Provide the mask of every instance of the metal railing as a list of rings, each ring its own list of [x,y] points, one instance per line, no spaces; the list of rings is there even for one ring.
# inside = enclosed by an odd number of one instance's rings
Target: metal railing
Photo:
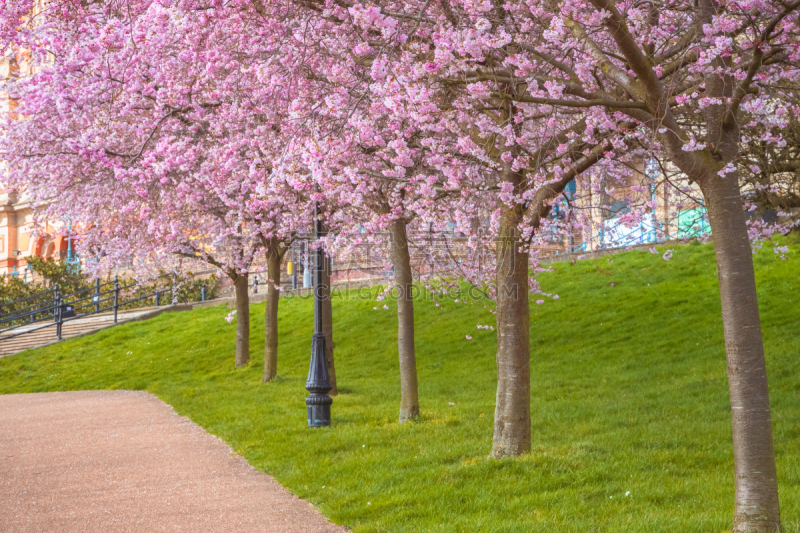
[[[156,307],[161,306],[161,296],[166,293],[173,293],[171,303],[175,303],[174,298],[176,288],[173,280],[173,287],[160,289],[125,300],[121,299],[125,291],[140,286],[136,283],[121,286],[117,277],[112,281],[101,283],[97,279],[94,286],[85,288],[69,294],[61,294],[57,283],[52,289],[13,301],[0,304],[0,310],[44,296],[51,295],[44,301],[5,313],[0,313],[0,342],[22,335],[31,333],[55,326],[57,339],[62,340],[63,325],[74,320],[101,313],[113,311],[113,322],[118,324],[118,314],[121,307],[127,307],[148,299],[153,299]],[[203,283],[201,290],[201,302],[206,300],[206,287]],[[31,329],[30,325],[38,323],[42,324]],[[172,276],[168,274],[155,279]]]

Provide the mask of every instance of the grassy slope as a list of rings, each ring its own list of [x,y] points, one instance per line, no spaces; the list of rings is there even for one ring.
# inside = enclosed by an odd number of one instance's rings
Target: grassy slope
[[[334,301],[336,354],[341,395],[333,401],[334,428],[313,431],[305,428],[305,386],[312,324],[311,301],[281,302],[279,379],[274,384],[260,384],[264,305],[254,306],[251,366],[233,371],[234,329],[222,319],[228,310],[219,307],[167,315],[0,360],[0,393],[120,388],[149,390],[228,443],[254,466],[269,473],[295,493],[319,506],[326,515],[358,532],[553,532],[716,532],[731,529],[733,482],[729,405],[713,251],[710,246],[684,246],[668,262],[646,252],[632,252],[609,259],[555,265],[555,273],[541,274],[543,289],[559,293],[560,300],[532,308],[533,452],[519,459],[490,460],[495,381],[494,333],[475,328],[492,320],[482,306],[449,303],[439,310],[430,301],[417,304],[418,362],[423,421],[402,426],[396,423],[399,394],[394,310],[377,309],[372,301]],[[791,261],[777,261],[768,250],[757,256],[759,292],[769,369],[783,516],[787,532],[800,531],[800,324],[798,246]]]

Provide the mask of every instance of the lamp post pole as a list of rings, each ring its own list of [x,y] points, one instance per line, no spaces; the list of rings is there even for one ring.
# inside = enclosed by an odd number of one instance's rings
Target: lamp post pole
[[[312,345],[310,365],[306,386],[310,396],[306,399],[307,409],[307,419],[309,427],[320,427],[331,426],[331,408],[332,400],[328,393],[332,388],[330,381],[325,354],[326,350],[326,339],[322,329],[322,307],[320,299],[321,295],[321,271],[324,266],[324,252],[320,246],[314,252],[314,275],[313,280],[314,302],[314,333],[312,337]],[[317,202],[314,209],[314,238],[318,239],[322,229],[322,223],[319,217],[319,206]]]

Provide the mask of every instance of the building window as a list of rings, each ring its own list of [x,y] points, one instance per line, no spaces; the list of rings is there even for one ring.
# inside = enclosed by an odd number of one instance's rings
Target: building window
[[[5,247],[4,240],[4,236],[0,236],[0,253],[5,253]]]

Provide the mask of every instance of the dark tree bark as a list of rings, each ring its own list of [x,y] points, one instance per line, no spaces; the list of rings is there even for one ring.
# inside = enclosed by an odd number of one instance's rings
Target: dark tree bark
[[[237,368],[247,364],[249,361],[249,339],[250,327],[248,283],[248,274],[239,274],[234,279],[234,285],[236,305],[236,342],[235,365]]]
[[[415,355],[414,326],[413,282],[406,228],[406,221],[402,219],[396,219],[392,225],[391,242],[391,253],[392,261],[395,271],[395,283],[397,294],[398,326],[398,348],[401,383],[401,402],[399,416],[399,423],[417,419],[420,413],[419,405],[417,372]]]
[[[731,175],[721,178],[714,174],[702,182],[708,209],[717,263],[732,415],[732,430],[735,465],[735,500],[734,533],[769,533],[780,531],[780,514],[767,376],[760,323],[751,247],[747,232],[737,176]]]
[[[273,240],[268,244],[266,254],[268,273],[268,277],[265,314],[265,341],[264,370],[262,378],[263,383],[272,381],[277,375],[278,351],[278,312],[280,297],[279,287],[281,280],[281,263],[286,250]]]
[[[517,229],[522,217],[522,207],[516,206],[507,210],[500,223],[497,247],[496,283],[497,287],[497,357],[498,379],[492,457],[514,456],[529,452],[531,445],[530,380],[530,348],[528,282],[528,251],[518,251],[521,244],[517,236]]]

